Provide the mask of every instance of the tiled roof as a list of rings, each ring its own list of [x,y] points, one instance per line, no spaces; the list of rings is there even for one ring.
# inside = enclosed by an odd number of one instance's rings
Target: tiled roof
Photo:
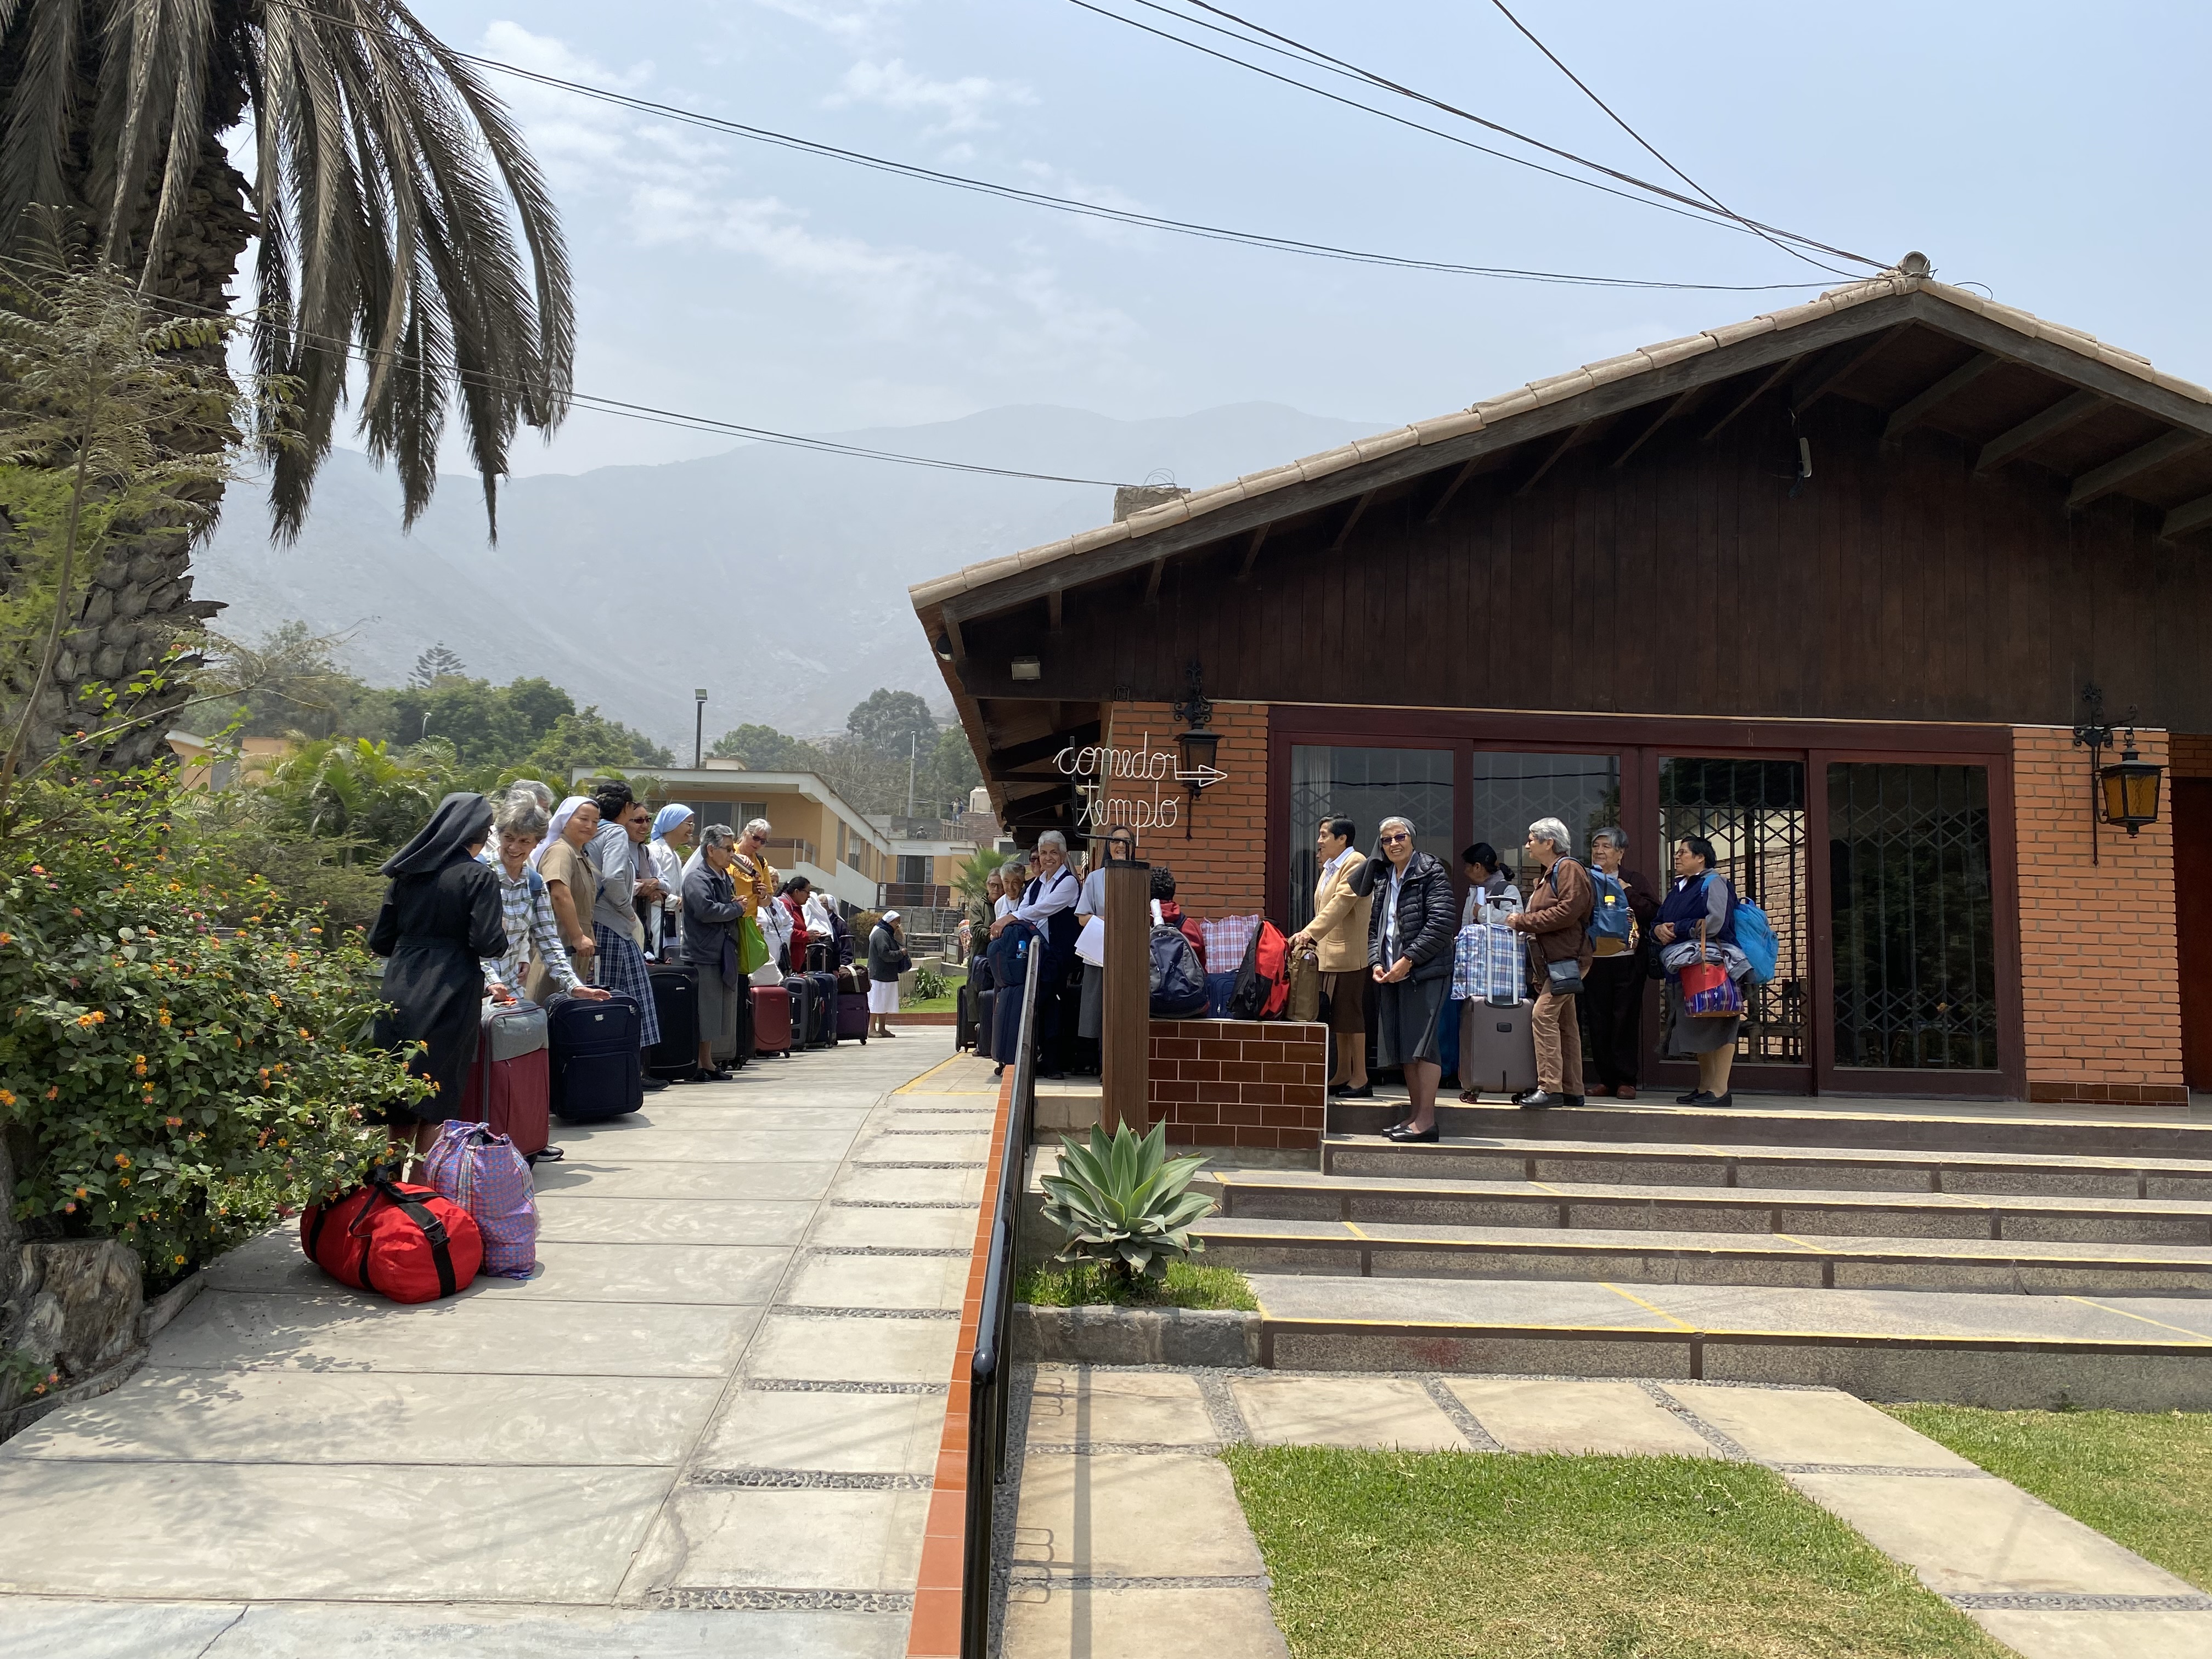
[[[1133,514],[1127,519],[1018,553],[980,562],[909,588],[917,610],[1029,570],[1158,532],[1230,506],[1403,450],[1434,444],[1494,426],[1596,387],[1627,379],[1759,335],[1784,331],[1875,300],[1916,292],[1948,302],[2033,339],[2050,343],[2197,404],[2212,405],[2212,390],[2155,368],[2146,357],[2102,343],[2093,337],[1941,282],[1894,271],[1828,291],[1808,302],[1638,349],[1536,381],[1458,411],[1395,428]]]

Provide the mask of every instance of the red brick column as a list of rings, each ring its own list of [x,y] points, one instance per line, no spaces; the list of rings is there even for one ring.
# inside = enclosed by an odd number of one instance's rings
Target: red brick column
[[[1159,785],[1158,799],[1176,802],[1176,820],[1171,826],[1139,831],[1138,856],[1148,862],[1167,865],[1176,875],[1179,902],[1193,915],[1211,918],[1264,912],[1268,720],[1267,704],[1217,702],[1211,728],[1221,737],[1214,765],[1229,775],[1204,791],[1194,803],[1170,778]],[[1183,728],[1166,702],[1125,702],[1113,705],[1103,744],[1119,749],[1133,748],[1147,738],[1152,749],[1174,754],[1174,734]],[[1154,797],[1152,785],[1115,779],[1107,785],[1106,796],[1149,801]]]
[[[2069,728],[2014,727],[2014,787],[2021,904],[2021,961],[2028,1095],[2031,1100],[2117,1103],[2185,1103],[2171,811],[2133,837],[2111,825],[2098,828],[2101,863],[2091,866],[2093,800],[2088,754],[2074,744]],[[2170,760],[2166,732],[2139,729],[2136,740],[2143,759],[2163,764]],[[2081,895],[2079,902],[2060,896],[2058,889]]]
[[[1318,1148],[1323,1125],[1327,1077],[1326,1027],[1317,1023],[1153,1020],[1151,1028],[1150,1111],[1152,1121],[1167,1122],[1166,1139],[1171,1144],[1267,1148]]]

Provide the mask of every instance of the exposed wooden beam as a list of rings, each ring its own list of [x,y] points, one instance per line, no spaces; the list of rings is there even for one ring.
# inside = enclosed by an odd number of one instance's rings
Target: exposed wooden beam
[[[1893,444],[1948,399],[1997,366],[2001,360],[1993,354],[1980,351],[1893,411],[1886,425],[1881,441]]]
[[[1370,489],[1357,497],[1328,549],[1331,554],[1340,552],[1376,493]]]
[[[2012,459],[2021,458],[2048,439],[2082,422],[2107,405],[2105,398],[2094,391],[2077,391],[1984,444],[1974,470],[1984,474]]]
[[[1062,629],[1064,618],[1064,589],[1056,587],[1050,590],[1048,594],[1048,626],[1050,630],[1056,633]]]
[[[1462,488],[1474,474],[1484,457],[1478,455],[1468,459],[1457,469],[1436,501],[1422,520],[1425,526],[1436,524]]]
[[[2124,483],[2144,472],[2212,444],[2212,439],[2195,431],[2183,430],[2168,433],[2075,478],[2065,504],[2069,510],[2078,508],[2121,488]]]
[[[1803,382],[1793,385],[1791,390],[1792,411],[1802,416],[1903,336],[1905,327],[1891,328],[1833,357],[1829,367],[1814,368]]]
[[[1592,423],[1588,422],[1566,429],[1549,449],[1530,474],[1512,492],[1516,498],[1528,495],[1552,468],[1588,431]]]
[[[2212,495],[2207,495],[2170,509],[2165,516],[2160,533],[2161,538],[2172,538],[2212,524]]]
[[[1711,444],[1739,416],[1793,372],[1805,359],[1806,353],[1780,361],[1758,382],[1753,390],[1729,408],[1700,437],[1701,444]]]
[[[1100,722],[1094,721],[1041,738],[1024,741],[993,750],[990,758],[994,764],[1004,768],[1015,768],[1053,755],[1069,744],[1086,744],[1096,741],[1101,732]]]
[[[1608,470],[1619,470],[1652,437],[1670,421],[1692,411],[1709,388],[1693,387],[1660,406],[1656,413],[1608,465]]]
[[[1257,556],[1273,526],[1268,524],[1262,524],[1252,532],[1236,578],[1239,583],[1248,580],[1254,568]]]
[[[953,661],[957,663],[964,660],[967,656],[962,627],[958,619],[948,616],[944,618],[943,627],[951,650]]]
[[[1152,561],[1147,574],[1142,603],[1148,607],[1158,605],[1160,586],[1167,562],[1164,557]]]

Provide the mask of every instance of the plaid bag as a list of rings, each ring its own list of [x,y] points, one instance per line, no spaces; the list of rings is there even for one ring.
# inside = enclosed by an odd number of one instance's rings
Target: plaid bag
[[[1460,930],[1455,939],[1450,996],[1455,1000],[1486,1000],[1488,994],[1488,957],[1485,924],[1471,924]]]
[[[497,1276],[527,1279],[536,1267],[535,1248],[539,1225],[531,1168],[507,1136],[495,1134],[478,1123],[456,1120],[445,1124],[425,1158],[422,1173],[427,1184],[474,1219],[482,1236],[482,1271]]]
[[[1251,940],[1261,927],[1262,916],[1252,915],[1199,920],[1205,948],[1205,959],[1209,970],[1234,973],[1242,961]]]
[[[1522,934],[1502,924],[1477,922],[1462,928],[1455,939],[1451,996],[1455,1000],[1488,1002],[1498,1006],[1510,1006],[1523,1000],[1527,973],[1526,941]]]

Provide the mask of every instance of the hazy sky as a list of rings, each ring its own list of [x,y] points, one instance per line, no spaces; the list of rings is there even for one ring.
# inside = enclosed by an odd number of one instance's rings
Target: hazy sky
[[[1459,407],[1526,380],[1814,295],[1604,291],[1364,268],[1113,227],[886,176],[627,112],[497,76],[552,179],[575,256],[581,329],[576,382],[588,392],[800,432],[930,422],[1006,404],[1055,403],[1139,417],[1261,398],[1386,426]],[[596,0],[417,0],[418,15],[454,46],[554,73],[900,160],[1176,217],[1407,255],[1696,283],[1833,282],[1759,240],[1570,185],[1263,80],[1057,0],[683,0],[617,7]],[[1924,248],[1942,276],[2109,339],[2197,380],[2212,380],[2212,308],[2206,304],[2212,6],[2169,3],[1577,4],[1521,0],[1520,17],[1650,141],[1734,209],[1885,260]],[[1485,3],[1225,0],[1247,16],[1453,102],[1648,178],[1659,168]],[[729,440],[578,413],[552,447],[520,446],[520,472],[666,460],[728,449]],[[1134,0],[1098,3],[1164,25]]]

